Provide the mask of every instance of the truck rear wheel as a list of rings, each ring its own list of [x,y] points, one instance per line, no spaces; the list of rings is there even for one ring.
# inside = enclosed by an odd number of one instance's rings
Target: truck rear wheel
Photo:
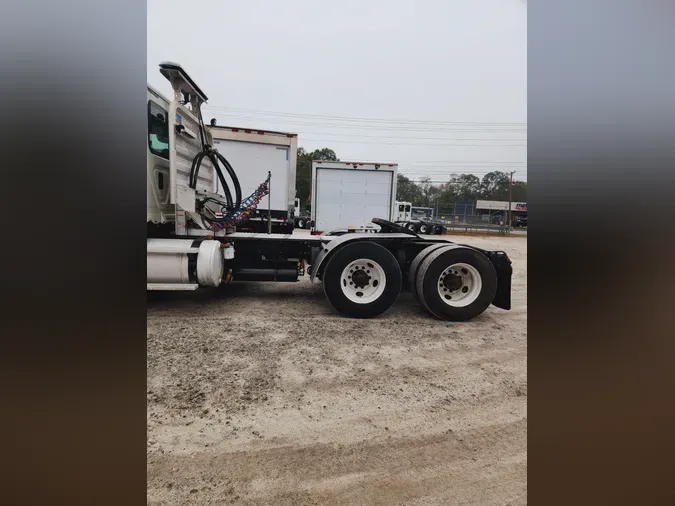
[[[397,259],[383,246],[372,242],[358,242],[347,245],[335,252],[328,262],[322,276],[324,291],[331,305],[343,315],[356,318],[368,318],[376,316],[387,310],[395,301],[401,289],[402,275]]]
[[[416,255],[411,264],[408,273],[408,287],[419,301],[419,296],[416,289],[416,277],[421,264],[426,257],[434,251],[441,248],[456,247],[451,244],[436,243],[438,244],[432,244],[421,251]]]
[[[427,224],[423,223],[419,225],[419,233],[423,234],[427,234],[429,230],[429,228]]]
[[[417,228],[415,224],[413,223],[406,223],[405,228],[406,228],[414,233],[417,233]]]
[[[431,314],[440,319],[454,321],[464,321],[469,320],[484,312],[494,298],[497,288],[497,277],[494,267],[487,257],[478,251],[464,247],[454,247],[450,248],[440,248],[432,252],[421,262],[415,277],[416,292],[421,303]]]

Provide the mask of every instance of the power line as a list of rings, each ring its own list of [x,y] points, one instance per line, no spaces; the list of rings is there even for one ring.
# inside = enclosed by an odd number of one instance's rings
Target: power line
[[[443,177],[447,174],[454,174],[463,172],[480,173],[487,173],[496,171],[509,172],[508,168],[513,171],[514,167],[504,166],[494,166],[470,167],[465,167],[460,166],[456,167],[452,167],[439,171],[414,171],[403,169],[399,173],[408,174],[412,176],[429,177]],[[524,173],[528,172],[524,168],[523,170],[516,171],[520,173]]]
[[[436,165],[439,164],[458,163],[462,164],[471,163],[478,163],[501,164],[508,164],[513,163],[524,164],[528,162],[524,161],[494,161],[472,160],[399,160],[399,165],[406,164],[418,165],[427,164],[432,164]]]
[[[344,137],[348,137],[384,139],[397,139],[420,140],[436,140],[443,141],[447,140],[468,141],[522,141],[526,142],[528,138],[509,138],[487,137],[479,137],[475,138],[469,137],[427,137],[405,136],[381,136],[362,134],[348,134],[329,132],[295,132],[299,135],[324,135]]]
[[[496,171],[508,172],[513,171],[520,173],[527,173],[526,167],[520,168],[512,166],[494,166],[487,165],[483,166],[475,166],[477,167],[466,166],[448,167],[444,170],[432,171],[410,170],[410,168],[404,166],[399,168],[399,173],[410,174],[416,176],[428,176],[432,177],[437,176],[443,176],[446,174],[469,173],[486,173]]]
[[[463,167],[450,168],[444,171],[431,172],[421,171],[412,171],[404,169],[400,169],[400,173],[409,175],[413,177],[443,177],[447,174],[469,173],[482,174],[498,171],[505,172],[509,172],[509,169],[513,169],[513,167],[500,167],[496,166],[490,167],[486,167],[483,168]],[[526,170],[521,170],[517,173],[526,173]]]
[[[425,165],[432,166],[437,166],[458,164],[462,165],[469,164],[482,164],[497,165],[501,164],[508,165],[525,165],[527,161],[497,161],[475,160],[444,160],[446,161],[441,161],[429,163],[425,163],[414,161],[399,161],[399,165],[406,165],[404,164],[415,166],[426,169]]]
[[[490,122],[464,121],[466,122],[454,121],[420,120],[404,119],[376,118],[310,114],[306,113],[293,113],[240,108],[221,106],[205,105],[207,108],[225,111],[241,112],[251,114],[259,114],[269,116],[275,116],[312,119],[367,122],[416,124],[421,125],[452,125],[513,126],[518,126],[527,125],[527,122]]]
[[[499,167],[481,168],[477,170],[469,167],[462,170],[455,171],[451,170],[433,173],[427,172],[414,172],[403,168],[399,170],[398,174],[410,178],[417,178],[417,179],[429,177],[435,179],[460,175],[464,174],[483,175],[494,172],[502,172],[506,173],[513,172],[517,174],[527,175],[527,170],[503,170],[505,169],[509,169],[509,167]],[[309,176],[301,176],[304,177],[311,177]]]
[[[513,172],[517,174],[527,174],[527,169],[518,170],[511,167],[501,167],[481,168],[476,170],[471,167],[467,167],[462,170],[456,171],[450,170],[439,172],[410,171],[404,168],[402,168],[398,173],[407,177],[414,177],[418,178],[427,177],[436,178],[454,175],[468,174],[481,175],[497,171],[506,173]],[[462,168],[458,167],[456,168],[460,169]]]
[[[361,129],[364,130],[395,131],[443,132],[459,131],[468,132],[515,132],[519,130],[527,130],[527,127],[513,128],[507,129],[496,127],[447,127],[425,128],[419,128],[403,126],[385,126],[370,124],[332,124],[281,119],[283,120],[269,119],[266,121],[271,124],[290,125],[296,125],[326,128],[347,128],[353,130]],[[240,121],[262,122],[261,118],[253,118],[249,116],[235,115],[228,115],[229,120]]]
[[[410,179],[422,179],[429,177],[435,180],[446,177],[450,178],[454,176],[459,176],[465,174],[469,174],[479,176],[483,176],[490,173],[495,172],[501,172],[508,173],[508,172],[495,168],[495,169],[480,171],[469,171],[449,172],[445,174],[412,174],[408,172],[399,171],[399,174],[406,177]],[[311,179],[311,175],[298,175],[298,177]],[[526,171],[516,171],[515,174],[521,174],[526,175]]]
[[[438,185],[452,184],[454,183],[450,180],[431,180],[427,181],[419,180],[418,181],[414,180],[410,180],[411,183],[420,184],[425,184]],[[527,184],[527,181],[518,181],[514,180],[514,184],[519,183],[523,183]],[[502,183],[506,186],[509,183],[507,182]]]
[[[430,178],[433,180],[437,180],[447,178],[451,178],[455,176],[460,176],[464,174],[469,174],[479,176],[483,176],[490,173],[495,172],[502,172],[507,174],[513,171],[507,171],[496,169],[480,171],[469,171],[449,172],[445,174],[412,174],[408,172],[399,172],[399,174],[406,177],[410,179],[421,179]],[[526,175],[525,171],[521,172],[517,171],[514,173],[519,174]]]
[[[326,142],[335,143],[365,144],[376,145],[410,146],[431,147],[509,147],[525,147],[525,144],[472,144],[428,143],[412,143],[367,141],[327,139],[315,138],[311,139],[303,138],[304,141]]]
[[[415,183],[425,183],[427,182],[433,184],[445,184],[452,183],[452,179],[450,176],[446,179],[431,179],[427,180],[423,178],[414,179],[406,176],[409,181]],[[311,181],[311,176],[305,176],[299,175],[295,177],[300,180]],[[466,175],[473,175],[477,176],[477,174],[469,173],[458,173],[457,176]],[[527,183],[527,181],[518,181],[514,180],[514,183],[520,182]],[[400,174],[404,176],[406,174]],[[482,174],[483,176],[486,174]]]

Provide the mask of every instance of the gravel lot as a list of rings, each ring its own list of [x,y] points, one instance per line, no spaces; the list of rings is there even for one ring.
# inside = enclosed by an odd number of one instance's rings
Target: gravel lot
[[[148,504],[215,504],[272,505],[350,504],[377,505],[526,504],[527,379],[526,356],[527,276],[527,240],[523,237],[456,237],[451,240],[506,251],[513,261],[513,309],[507,312],[491,306],[483,315],[468,323],[446,323],[431,318],[407,292],[384,316],[370,320],[347,319],[336,314],[326,300],[319,282],[312,286],[307,277],[296,284],[250,283],[232,284],[220,290],[183,294],[149,294],[147,327]]]

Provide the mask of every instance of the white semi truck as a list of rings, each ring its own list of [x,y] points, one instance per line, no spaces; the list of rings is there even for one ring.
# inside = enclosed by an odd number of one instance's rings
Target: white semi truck
[[[174,95],[170,102],[148,86],[148,146],[147,169],[148,201],[147,224],[147,290],[194,290],[204,287],[216,288],[231,281],[297,281],[307,270],[312,281],[320,280],[328,300],[339,313],[351,317],[364,318],[378,316],[392,305],[402,289],[410,289],[429,313],[439,319],[461,321],[474,318],[491,305],[510,310],[511,262],[505,253],[421,237],[385,219],[373,218],[378,233],[348,233],[338,236],[237,232],[236,227],[245,224],[275,185],[274,175],[268,176],[248,195],[243,192],[238,176],[248,167],[236,167],[214,147],[213,135],[202,119],[201,108],[207,96],[178,64],[160,64],[160,72],[172,85]]]
[[[396,223],[413,232],[417,233],[435,235],[442,235],[448,232],[444,222],[433,217],[433,209],[428,207],[413,207],[411,202],[401,202],[397,201],[395,204],[397,211],[393,220]]]

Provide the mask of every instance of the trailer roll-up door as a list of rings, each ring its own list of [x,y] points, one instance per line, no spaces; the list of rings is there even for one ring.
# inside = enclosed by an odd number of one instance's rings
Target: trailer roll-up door
[[[335,167],[335,163],[328,164],[316,164],[315,169],[313,203],[315,229],[322,231],[329,231],[347,226],[362,227],[369,223],[372,218],[376,217],[390,219],[392,212],[392,208],[395,189],[395,170],[382,170],[371,168],[367,165],[360,165],[358,169],[351,167]]]

